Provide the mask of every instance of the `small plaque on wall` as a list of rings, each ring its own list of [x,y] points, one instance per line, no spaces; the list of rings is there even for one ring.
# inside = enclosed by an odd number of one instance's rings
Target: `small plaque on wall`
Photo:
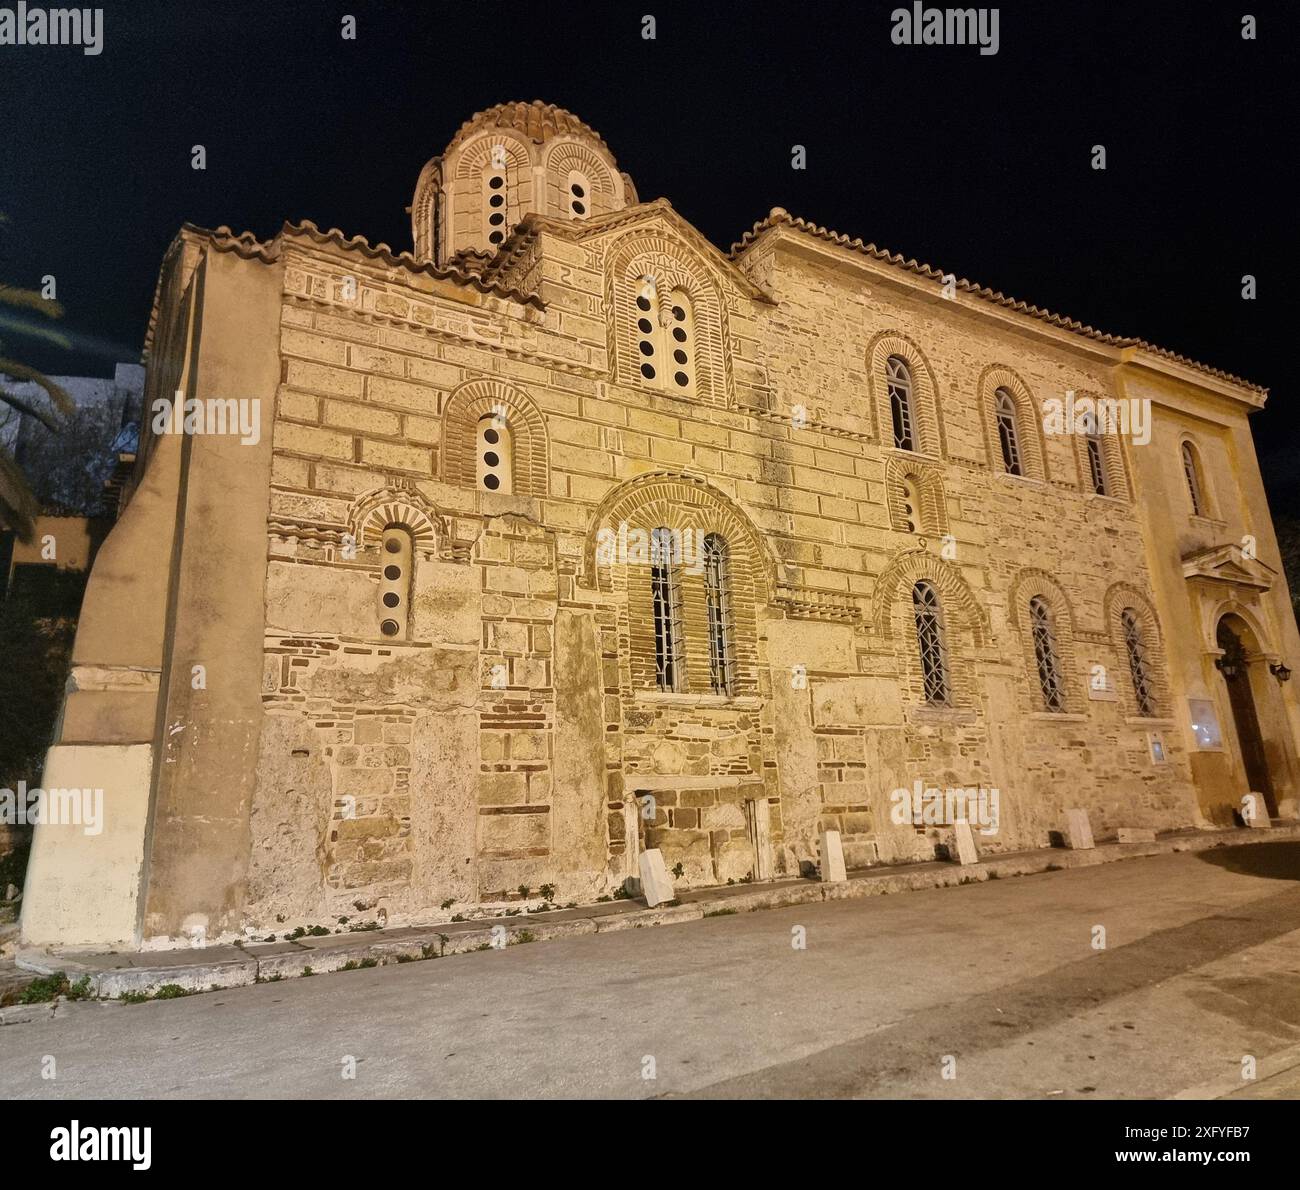
[[[1213,702],[1207,699],[1189,699],[1189,707],[1192,728],[1197,747],[1202,750],[1214,750],[1222,748],[1222,738],[1219,724]]]
[[[1161,765],[1167,763],[1167,755],[1163,735],[1159,732],[1148,732],[1147,737],[1150,757],[1153,764]]]

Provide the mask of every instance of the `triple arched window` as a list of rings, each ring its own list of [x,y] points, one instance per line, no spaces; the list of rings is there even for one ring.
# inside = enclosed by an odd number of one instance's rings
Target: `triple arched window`
[[[921,581],[915,584],[912,591],[912,600],[918,650],[922,673],[924,699],[927,704],[945,706],[949,704],[951,697],[951,685],[949,676],[942,610],[937,591],[929,582]]]
[[[687,692],[689,685],[685,661],[685,632],[683,622],[683,603],[679,570],[683,561],[683,533],[659,526],[651,534],[650,561],[650,590],[654,637],[656,687],[663,692]],[[703,538],[698,561],[703,578],[705,623],[710,690],[715,694],[729,696],[734,693],[733,616],[727,543],[721,535],[712,532]]]

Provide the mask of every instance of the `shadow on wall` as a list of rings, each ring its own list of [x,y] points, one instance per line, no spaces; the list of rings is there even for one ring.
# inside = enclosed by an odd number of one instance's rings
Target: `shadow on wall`
[[[1197,853],[1197,858],[1231,872],[1269,879],[1300,881],[1300,842],[1279,842],[1228,847]]]

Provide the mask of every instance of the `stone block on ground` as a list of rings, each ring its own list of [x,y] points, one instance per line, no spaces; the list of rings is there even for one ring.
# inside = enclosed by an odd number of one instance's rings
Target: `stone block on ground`
[[[1119,843],[1153,843],[1156,838],[1154,830],[1135,828],[1119,828],[1117,834]]]
[[[979,859],[972,831],[968,822],[956,822],[954,826],[954,842],[957,861],[963,866],[977,864]]]
[[[640,881],[643,895],[648,907],[652,908],[675,900],[675,890],[660,850],[656,848],[642,852],[639,858]]]
[[[1247,826],[1253,829],[1272,829],[1272,821],[1267,806],[1267,802],[1263,794],[1253,790],[1249,796],[1253,801],[1253,812],[1246,819]]]
[[[820,842],[821,878],[822,882],[842,882],[847,880],[847,875],[840,833],[832,829],[821,832]]]
[[[1093,849],[1095,845],[1089,819],[1086,810],[1079,808],[1066,810],[1066,834],[1069,847],[1075,850]]]

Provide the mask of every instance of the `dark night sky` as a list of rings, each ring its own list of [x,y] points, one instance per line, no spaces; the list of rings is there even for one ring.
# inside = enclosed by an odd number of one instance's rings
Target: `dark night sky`
[[[0,244],[0,279],[33,287],[53,272],[77,351],[56,351],[6,329],[9,350],[55,374],[111,374],[113,361],[137,358],[161,255],[182,221],[271,235],[284,219],[307,219],[409,249],[408,204],[418,172],[472,112],[502,101],[540,98],[570,109],[601,133],[645,199],[663,196],[724,250],[773,205],[1113,332],[1146,338],[1271,387],[1270,406],[1252,420],[1275,509],[1298,510],[1295,333],[1282,322],[1294,286],[1297,20],[1287,4],[1081,4],[1056,0],[1000,5],[1000,52],[982,57],[974,47],[897,47],[890,42],[890,3],[803,4],[505,3],[494,1],[177,3],[105,3],[105,52],[93,58],[73,48],[0,47],[0,209],[12,220]],[[1259,18],[1258,41],[1240,38],[1242,9]],[[1258,277],[1259,300],[1241,300],[1242,274]],[[358,40],[341,40],[342,14],[357,15]],[[1106,145],[1108,170],[1090,169],[1090,147]],[[208,170],[191,170],[190,147],[206,145]],[[808,169],[790,169],[791,145],[806,145]],[[641,39],[641,16],[656,15],[657,40]]]

